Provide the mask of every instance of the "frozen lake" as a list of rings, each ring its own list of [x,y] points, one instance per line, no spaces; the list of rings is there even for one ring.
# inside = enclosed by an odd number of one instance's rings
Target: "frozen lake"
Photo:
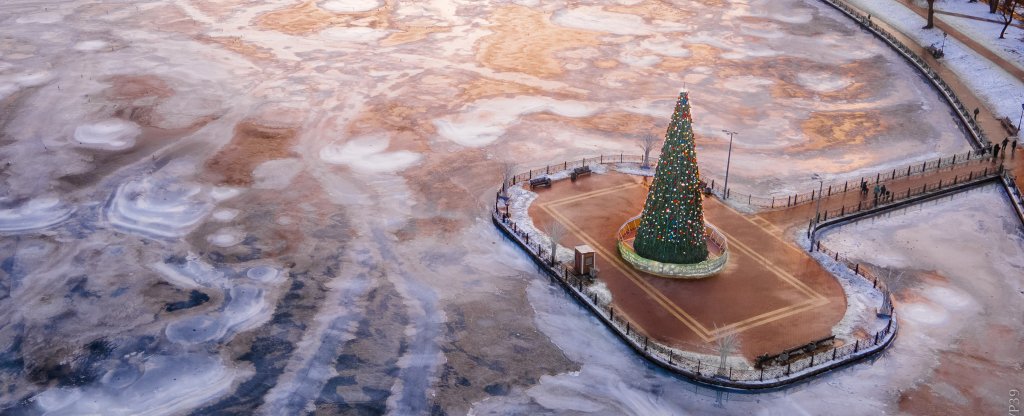
[[[899,297],[907,311],[900,341],[874,365],[861,364],[779,393],[722,397],[668,375],[637,357],[537,271],[524,255],[500,237],[486,216],[505,161],[528,167],[602,153],[638,154],[637,138],[647,132],[663,136],[679,88],[690,90],[702,171],[722,178],[729,130],[738,130],[729,179],[741,192],[786,194],[810,188],[812,174],[854,175],[968,149],[945,104],[898,55],[817,0],[687,1],[319,1],[165,0],[121,2],[5,0],[0,5],[0,383],[0,409],[15,414],[298,414],[598,414],[833,413],[838,405],[850,413],[935,413],[921,401],[942,397],[953,409],[1002,409],[1008,385],[1020,387],[1020,314],[1003,306],[1020,302],[1024,241],[999,193],[983,189],[955,202],[853,227],[826,237],[864,261],[910,271]],[[989,374],[1001,380],[956,379],[958,374]],[[974,345],[975,336],[997,339],[999,346]],[[977,254],[967,264],[948,254],[966,252]]]

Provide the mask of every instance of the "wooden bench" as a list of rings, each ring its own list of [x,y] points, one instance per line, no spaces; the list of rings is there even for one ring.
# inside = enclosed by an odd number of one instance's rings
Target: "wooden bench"
[[[1002,126],[1010,135],[1014,135],[1018,133],[1018,129],[1012,122],[1008,117],[1003,117],[999,119]]]
[[[580,176],[587,175],[591,174],[592,172],[589,166],[584,166],[575,168],[571,174],[571,180],[574,181]]]
[[[546,187],[550,188],[552,184],[550,177],[546,177],[535,178],[530,180],[530,185],[531,189],[538,187]]]
[[[774,362],[778,365],[782,365],[799,356],[813,354],[816,350],[832,346],[835,338],[834,335],[804,345],[789,349],[781,353],[774,355],[762,354],[755,358],[755,368],[763,368],[764,365]]]

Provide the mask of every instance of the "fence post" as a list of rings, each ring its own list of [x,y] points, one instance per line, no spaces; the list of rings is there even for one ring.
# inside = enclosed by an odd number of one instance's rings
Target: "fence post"
[[[844,184],[844,189],[843,191],[844,193],[847,192],[848,188],[848,182],[847,180]]]
[[[910,176],[911,172],[911,167],[913,166],[908,166],[907,172],[907,176]]]
[[[614,324],[614,310],[612,306],[610,306],[609,309],[609,317],[613,322]]]
[[[813,367],[814,365],[814,361],[815,355],[812,351],[811,356],[811,358],[809,367]]]
[[[644,351],[646,352],[648,348],[648,344],[649,338],[645,336],[644,339]]]
[[[764,369],[762,365],[762,369],[761,367],[760,372],[759,381],[763,381],[763,379]]]
[[[855,269],[854,267],[855,274],[859,275],[859,263],[857,264],[855,264]]]
[[[771,208],[774,208],[775,198],[773,195],[771,203]]]
[[[626,334],[629,335],[630,331],[630,324],[627,320],[626,325]]]
[[[833,348],[833,352],[832,359],[834,361],[836,359],[837,349],[838,348]]]
[[[880,179],[880,172],[876,174],[876,179],[875,183],[878,183]]]
[[[830,187],[829,185],[827,196],[831,196],[831,192],[832,186],[830,183]]]
[[[817,247],[817,251],[821,251],[821,242],[819,241],[816,242]]]
[[[620,163],[624,162],[623,161],[623,153],[620,153]]]
[[[699,359],[698,361],[696,371],[696,373],[699,377],[700,373],[700,369],[701,363]]]
[[[811,198],[812,202],[815,198],[815,190],[812,189]]]
[[[751,202],[752,195],[748,195],[748,205],[752,203]]]
[[[786,377],[787,376],[790,374],[791,370],[791,363],[787,363]]]
[[[670,349],[669,354],[669,364],[673,364],[673,356],[674,354]]]

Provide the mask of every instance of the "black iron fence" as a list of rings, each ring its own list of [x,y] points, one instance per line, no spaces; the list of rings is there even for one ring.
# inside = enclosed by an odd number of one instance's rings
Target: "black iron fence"
[[[815,201],[822,196],[827,197],[852,192],[860,192],[862,182],[869,187],[879,184],[883,184],[899,179],[962,168],[974,165],[981,165],[992,160],[989,152],[968,151],[949,156],[876,172],[870,175],[835,181],[822,185],[820,194],[816,188],[807,192],[785,195],[761,196],[723,190],[719,180],[702,174],[702,179],[711,191],[722,197],[764,208],[779,208],[790,207]],[[621,153],[617,155],[605,155],[554,164],[516,174],[509,179],[506,186],[527,182],[531,179],[548,176],[579,167],[624,163],[642,163],[644,157],[637,155],[628,155]],[[652,156],[648,163],[653,174],[658,159]]]
[[[613,304],[604,300],[595,288],[596,280],[589,276],[575,274],[568,264],[550,264],[550,255],[541,239],[513,221],[510,216],[496,208],[494,217],[499,225],[533,257],[534,261],[546,269],[550,277],[558,282],[634,348],[649,359],[680,374],[705,383],[740,388],[761,388],[784,384],[821,372],[880,350],[890,341],[898,327],[892,310],[887,326],[866,337],[859,337],[828,348],[820,348],[799,353],[788,354],[785,360],[776,359],[765,363],[758,368],[737,368],[727,365],[723,367],[718,358],[698,358],[701,354],[669,347],[641,332],[624,316],[617,312]],[[891,303],[890,295],[879,280],[858,265],[850,268],[858,275],[873,283]],[[709,349],[707,345],[691,344],[696,351]]]

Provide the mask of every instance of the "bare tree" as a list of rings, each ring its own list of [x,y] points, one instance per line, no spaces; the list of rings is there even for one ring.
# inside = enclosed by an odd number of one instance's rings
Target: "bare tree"
[[[643,169],[650,169],[649,156],[654,147],[658,141],[658,137],[652,134],[648,133],[641,136],[639,145],[643,152],[643,157],[641,167]]]
[[[1014,18],[1014,14],[1017,6],[1022,0],[1003,0],[1001,7],[999,9],[1000,15],[1003,20],[1004,25],[998,39],[1004,39],[1005,33]]]
[[[507,189],[515,175],[515,165],[510,162],[505,162],[501,165],[502,173],[502,186],[501,190],[502,195],[507,195]]]
[[[740,341],[737,333],[733,330],[729,330],[716,339],[716,350],[720,359],[720,364],[718,368],[717,374],[723,376],[728,375],[727,370],[727,357],[740,349]],[[718,329],[716,324],[716,331]]]
[[[926,29],[934,28],[934,6],[935,0],[927,0],[928,7],[927,20],[927,24],[922,28]]]
[[[550,262],[553,266],[556,262],[557,256],[557,248],[560,241],[567,233],[566,227],[561,223],[556,220],[552,219],[548,224],[544,231],[549,236],[551,247],[550,245],[551,258]]]

